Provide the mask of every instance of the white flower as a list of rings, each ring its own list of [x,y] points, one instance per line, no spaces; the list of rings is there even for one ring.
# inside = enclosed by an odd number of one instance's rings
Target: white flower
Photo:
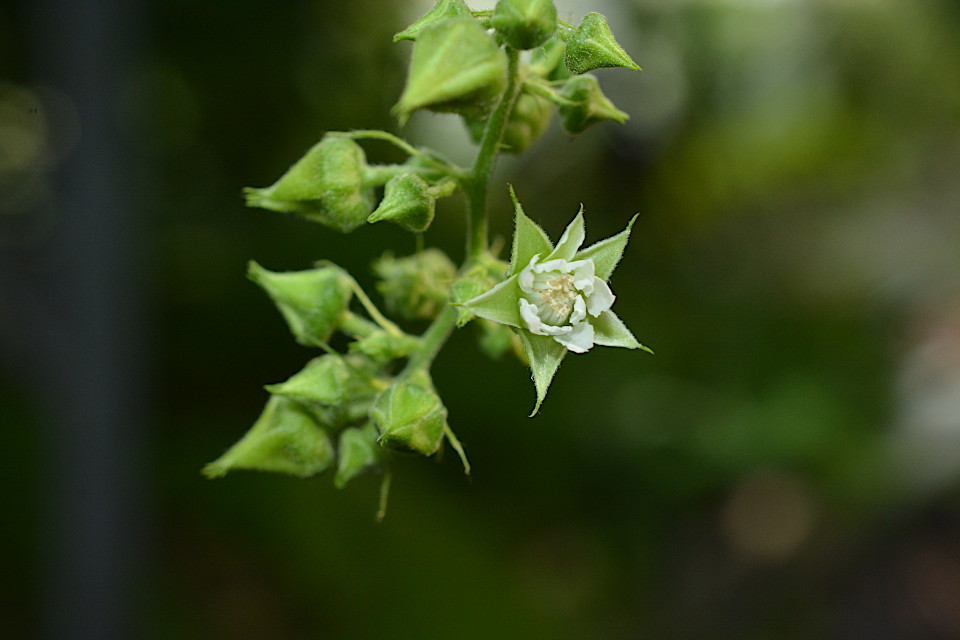
[[[595,276],[595,265],[591,259],[571,261],[556,259],[539,262],[541,254],[532,257],[528,265],[519,273],[518,283],[523,295],[519,300],[520,315],[527,329],[535,334],[549,336],[569,350],[578,353],[587,352],[594,344],[594,328],[588,321],[587,314],[595,318],[612,307],[615,297],[606,282]]]

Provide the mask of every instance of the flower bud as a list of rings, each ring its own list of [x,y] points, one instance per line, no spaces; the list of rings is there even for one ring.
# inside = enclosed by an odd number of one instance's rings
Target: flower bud
[[[419,343],[417,338],[407,335],[396,335],[381,331],[376,331],[349,344],[349,352],[363,354],[375,362],[384,364],[392,360],[407,357],[418,347]]]
[[[298,343],[305,346],[324,346],[337,326],[352,297],[351,279],[343,270],[332,264],[308,270],[289,272],[272,272],[251,261],[248,266],[248,277],[266,291],[283,316]]]
[[[566,46],[564,41],[558,37],[550,40],[543,46],[532,52],[529,68],[532,74],[548,80],[563,80],[571,75],[563,62]]]
[[[629,116],[615,107],[603,93],[596,78],[590,75],[573,76],[565,83],[560,95],[573,104],[563,104],[559,106],[563,126],[570,134],[577,134],[582,132],[592,124],[607,120],[612,120],[620,124],[625,123]]]
[[[347,137],[327,135],[313,147],[274,184],[266,188],[246,188],[245,193],[247,205],[282,212],[293,213],[343,232],[349,232],[364,223],[372,208],[372,191],[363,187],[363,176],[366,166],[364,151],[357,143]]]
[[[329,467],[333,458],[333,448],[326,433],[314,421],[307,411],[297,403],[278,396],[272,396],[268,401],[260,417],[243,438],[235,444],[221,457],[204,467],[203,472],[209,478],[219,477],[234,469],[243,469],[280,472],[304,478],[320,473]]]
[[[380,433],[379,443],[386,448],[430,456],[438,450],[447,427],[446,419],[447,411],[433,388],[432,382],[426,373],[421,373],[399,381],[379,395],[374,402],[370,414]]]
[[[522,91],[518,97],[503,134],[502,143],[504,153],[519,154],[525,151],[543,135],[549,124],[553,114],[552,106],[548,100],[540,96]]]
[[[472,14],[468,6],[461,0],[440,0],[430,11],[404,30],[394,35],[394,42],[402,40],[416,40],[420,32],[429,27],[450,18],[471,18]]]
[[[557,10],[552,0],[499,0],[494,10],[492,24],[500,38],[510,47],[520,50],[532,49],[540,46],[555,32],[557,24]]]
[[[338,489],[344,488],[349,481],[366,470],[376,465],[378,461],[377,429],[374,425],[368,424],[361,428],[351,427],[344,430],[340,435],[338,445],[338,460],[334,483]]]
[[[372,399],[385,385],[374,379],[374,368],[368,359],[355,356],[346,358],[337,355],[328,354],[311,360],[303,369],[284,382],[265,386],[270,393],[296,401],[312,410],[314,417],[327,426],[335,428],[364,417]]]
[[[456,267],[442,251],[433,248],[402,258],[395,258],[389,254],[385,254],[373,264],[373,270],[380,280],[377,284],[378,291],[384,296],[388,310],[407,319],[431,319],[440,313],[447,305],[450,288],[456,274]]]
[[[378,207],[367,219],[371,224],[387,219],[412,232],[423,232],[428,228],[434,217],[435,211],[435,199],[429,192],[429,185],[419,176],[409,173],[404,173],[390,179],[385,186],[384,197]]]
[[[566,67],[574,74],[580,74],[594,69],[610,67],[624,67],[639,70],[640,68],[615,40],[604,16],[596,12],[587,14],[572,36],[568,40],[564,58]]]
[[[439,112],[453,112],[478,117],[491,112],[506,84],[507,66],[506,55],[478,22],[472,18],[450,18],[436,23],[422,30],[417,36],[412,56],[406,87],[393,111],[403,124],[415,109],[424,108]]]

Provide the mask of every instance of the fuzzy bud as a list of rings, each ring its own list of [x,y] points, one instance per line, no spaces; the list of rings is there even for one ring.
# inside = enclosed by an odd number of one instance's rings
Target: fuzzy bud
[[[564,58],[566,67],[574,74],[581,74],[594,69],[612,67],[624,67],[636,70],[641,69],[615,40],[604,16],[596,12],[587,14],[572,36],[568,40]]]
[[[384,220],[389,220],[412,232],[423,232],[428,228],[435,215],[435,199],[429,192],[429,185],[420,177],[411,173],[404,173],[390,179],[385,186],[384,197],[378,207],[368,218],[368,222],[375,223]]]
[[[573,134],[581,133],[592,124],[607,120],[611,120],[621,124],[627,121],[629,116],[615,107],[603,93],[596,78],[591,75],[573,76],[565,83],[560,95],[573,104],[561,104],[559,108],[564,129]]]
[[[406,257],[396,258],[389,254],[384,255],[374,263],[373,270],[380,280],[377,284],[377,288],[384,297],[390,311],[408,319],[431,319],[440,313],[447,304],[450,288],[456,274],[456,268],[450,259],[440,250],[433,248]]]
[[[555,31],[557,24],[557,10],[552,0],[499,0],[494,10],[492,24],[500,38],[510,47],[520,50],[532,49],[538,47],[548,40]]]
[[[397,382],[378,396],[374,403],[370,414],[380,433],[379,443],[386,448],[429,456],[438,450],[447,427],[446,419],[447,411],[433,387],[432,382],[425,372]]]

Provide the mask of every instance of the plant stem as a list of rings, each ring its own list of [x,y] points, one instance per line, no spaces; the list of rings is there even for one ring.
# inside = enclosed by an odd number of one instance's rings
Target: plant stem
[[[507,86],[499,104],[489,118],[483,134],[480,147],[474,164],[465,183],[465,191],[468,201],[467,258],[465,265],[471,262],[487,249],[488,222],[486,208],[487,187],[491,171],[511,112],[515,104],[521,84],[519,77],[519,51],[507,48],[508,66]]]

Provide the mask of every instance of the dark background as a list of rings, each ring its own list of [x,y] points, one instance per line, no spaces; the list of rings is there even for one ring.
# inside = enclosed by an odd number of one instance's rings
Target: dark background
[[[601,124],[573,140],[553,124],[545,141],[521,159],[501,160],[492,187],[493,231],[507,238],[512,224],[505,183],[513,183],[528,213],[555,238],[583,202],[589,243],[618,231],[639,210],[633,237],[612,281],[618,313],[656,356],[605,348],[566,360],[538,417],[527,419],[535,395],[527,371],[514,361],[491,362],[477,352],[471,328],[455,336],[436,364],[434,378],[475,469],[468,482],[455,458],[399,460],[387,521],[373,524],[379,477],[364,477],[337,492],[328,475],[306,481],[250,472],[208,482],[198,471],[244,433],[267,398],[261,385],[283,380],[315,354],[295,345],[268,299],[243,276],[249,258],[275,270],[300,269],[323,257],[346,267],[372,292],[369,259],[386,251],[413,252],[410,235],[382,224],[344,236],[292,218],[242,207],[240,187],[268,185],[327,129],[398,128],[387,113],[401,90],[410,45],[389,40],[427,6],[393,2],[144,2],[44,0],[0,5],[0,623],[2,638],[370,638],[946,639],[960,637],[960,10],[952,0],[628,1],[558,6],[575,24],[587,10],[601,10],[644,72],[600,71],[606,93],[632,118],[627,125]],[[399,133],[467,161],[466,139],[454,117],[419,114]],[[462,257],[460,201],[444,201],[426,242]],[[367,153],[373,161],[396,161],[391,148],[372,142]]]

